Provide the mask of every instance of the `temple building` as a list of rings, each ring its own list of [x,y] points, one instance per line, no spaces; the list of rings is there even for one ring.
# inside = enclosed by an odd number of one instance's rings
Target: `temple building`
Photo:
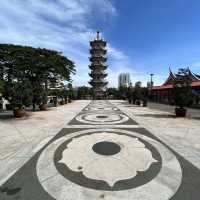
[[[165,82],[160,86],[154,86],[152,87],[153,99],[156,102],[167,103],[171,104],[173,103],[172,96],[173,81],[176,79],[176,75],[170,70],[169,71],[169,75]],[[189,75],[192,81],[191,86],[192,88],[195,92],[200,94],[200,75],[199,75],[192,73],[189,69]]]
[[[107,54],[106,46],[107,42],[100,38],[100,34],[98,30],[97,32],[97,35],[95,39],[94,40],[90,42],[91,49],[90,50],[91,57],[89,58],[91,63],[89,66],[90,70],[91,68],[91,73],[89,73],[89,75],[91,78],[90,82],[88,83],[92,86],[93,90],[93,98],[96,99],[105,99],[106,97],[106,87],[108,83],[105,79],[107,77],[107,73],[104,71],[107,69],[106,60],[107,62],[106,52]]]

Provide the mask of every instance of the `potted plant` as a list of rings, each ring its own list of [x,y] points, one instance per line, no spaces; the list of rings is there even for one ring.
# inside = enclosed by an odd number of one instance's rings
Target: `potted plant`
[[[47,99],[47,94],[45,90],[43,90],[40,95],[40,102],[39,107],[41,111],[46,111],[48,107],[47,103],[48,97]]]
[[[132,90],[131,95],[131,103],[134,104],[135,104],[136,99],[136,95],[135,90]]]
[[[128,100],[129,104],[133,103],[132,102],[132,93],[133,91],[132,86],[129,86],[127,92],[126,96]]]
[[[63,98],[60,102],[60,105],[65,105],[65,100]]]
[[[135,104],[140,106],[141,105],[142,93],[142,89],[140,85],[136,85],[135,87],[134,94]]]
[[[3,95],[9,102],[10,103],[13,110],[14,117],[18,117],[17,118],[25,116],[26,112],[25,111],[25,107],[30,106],[32,101],[32,91],[30,88],[30,82],[26,81],[22,82],[18,81],[19,82],[5,82],[5,89]]]
[[[61,91],[60,89],[59,96],[61,98],[60,105],[64,105],[69,102],[67,100],[68,95],[67,94],[67,90],[66,89],[62,89]]]
[[[16,105],[18,104],[14,105],[13,106],[13,113],[14,117],[19,118],[24,117],[26,114],[25,107],[21,104]]]
[[[147,103],[148,103],[147,99],[143,99],[142,104],[143,107],[147,107]]]
[[[140,106],[141,104],[141,102],[138,98],[135,102],[135,106],[136,105]]]
[[[148,102],[149,94],[149,89],[147,88],[142,88],[141,94],[142,98],[142,103],[143,107],[146,107]]]
[[[179,69],[175,79],[173,83],[173,90],[172,90],[174,105],[176,106],[175,109],[175,113],[177,117],[185,117],[187,112],[187,110],[185,107],[191,102],[192,98],[192,92],[191,83],[192,81],[189,74],[189,69],[181,69],[183,68]]]

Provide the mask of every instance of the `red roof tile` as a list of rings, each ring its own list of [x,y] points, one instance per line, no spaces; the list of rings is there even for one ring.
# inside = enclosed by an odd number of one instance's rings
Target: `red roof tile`
[[[155,90],[159,90],[172,89],[173,87],[173,85],[171,84],[169,84],[167,85],[155,86],[151,89]],[[200,81],[194,81],[196,82],[192,82],[191,86],[194,87],[200,87]]]

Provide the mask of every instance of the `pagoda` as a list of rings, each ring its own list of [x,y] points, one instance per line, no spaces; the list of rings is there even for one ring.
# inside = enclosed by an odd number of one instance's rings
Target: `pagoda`
[[[107,54],[106,45],[106,41],[100,38],[100,33],[101,32],[97,31],[97,35],[95,39],[92,41],[90,41],[90,47],[91,47],[90,51],[91,57],[89,58],[91,63],[89,66],[90,70],[91,68],[91,73],[89,73],[90,78],[91,76],[91,81],[88,83],[92,86],[93,90],[93,98],[96,99],[105,99],[106,97],[106,87],[108,83],[105,79],[107,77],[107,73],[104,71],[107,69],[106,60],[107,62],[106,52]]]

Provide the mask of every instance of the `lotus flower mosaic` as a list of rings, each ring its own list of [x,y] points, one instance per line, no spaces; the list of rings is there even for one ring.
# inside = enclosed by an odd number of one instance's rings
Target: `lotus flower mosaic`
[[[118,181],[133,178],[136,176],[138,171],[146,171],[150,167],[153,162],[159,162],[153,158],[151,153],[139,139],[125,135],[120,135],[115,133],[107,132],[100,132],[89,135],[85,135],[77,138],[73,138],[71,142],[67,146],[65,150],[63,151],[61,160],[58,162],[64,164],[73,171],[78,172],[82,172],[84,176],[90,179],[99,180],[105,181],[111,188]],[[120,146],[120,150],[117,154],[107,156],[99,154],[92,150],[95,144],[104,142],[104,141],[115,144]]]

